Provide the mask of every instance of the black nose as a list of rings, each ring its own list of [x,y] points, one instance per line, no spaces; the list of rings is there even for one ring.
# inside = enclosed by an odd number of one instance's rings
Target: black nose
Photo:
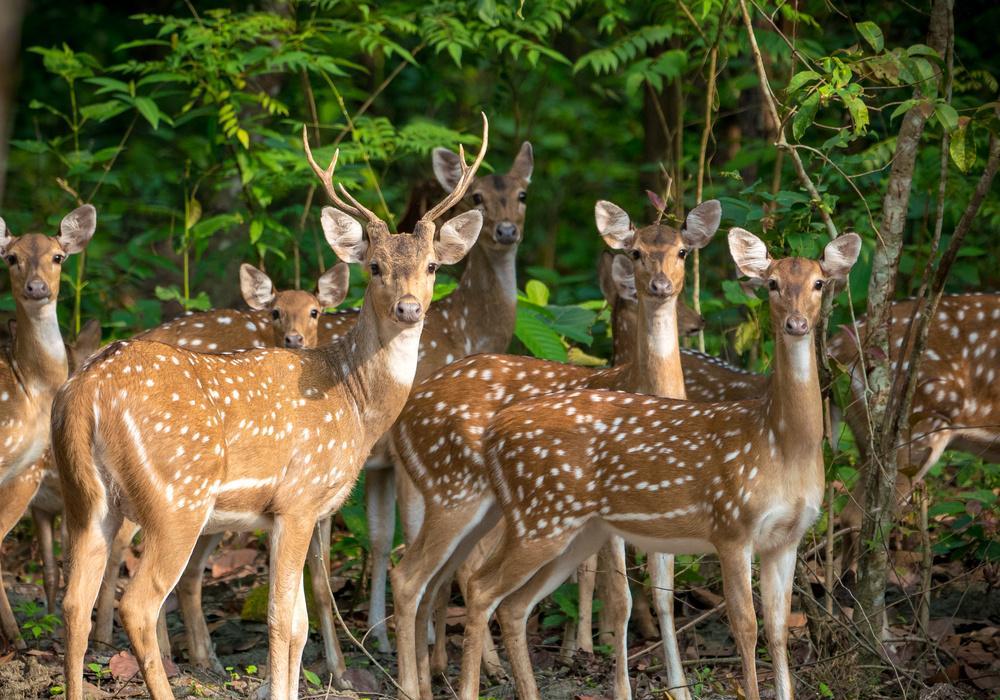
[[[290,348],[303,348],[303,336],[298,333],[290,333],[285,335],[284,342],[285,347]]]
[[[49,287],[45,281],[37,277],[28,281],[25,286],[25,292],[27,297],[36,300],[47,299],[50,295],[50,291]]]
[[[673,286],[669,279],[662,275],[656,275],[651,280],[649,286],[650,293],[654,296],[661,297],[669,297],[673,292]]]
[[[394,311],[397,320],[402,323],[413,324],[421,320],[422,314],[422,308],[420,302],[411,296],[407,296],[396,303]]]
[[[499,244],[509,245],[517,242],[518,231],[517,226],[509,222],[504,222],[497,225],[495,239]]]
[[[787,334],[799,336],[804,335],[808,332],[808,324],[805,318],[800,315],[791,315],[786,318],[785,325],[785,330]]]

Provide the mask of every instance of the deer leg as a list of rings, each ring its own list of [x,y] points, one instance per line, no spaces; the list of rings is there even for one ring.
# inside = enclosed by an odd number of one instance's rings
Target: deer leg
[[[102,519],[93,518],[81,524],[76,523],[69,517],[64,518],[69,535],[66,539],[66,587],[63,603],[63,615],[65,626],[64,674],[67,700],[83,700],[83,667],[91,624],[91,616],[102,580],[93,574],[106,565],[112,540],[120,525],[120,516],[105,513]]]
[[[204,520],[204,514],[197,513],[184,514],[186,523],[195,523],[186,527],[180,522],[169,522],[161,529],[144,528],[144,550],[134,577],[122,597],[119,607],[119,613],[148,689],[149,695],[154,700],[172,700],[173,694],[163,666],[157,631],[157,622],[160,611],[169,592],[175,587],[183,573],[198,539],[200,525]]]
[[[727,606],[731,629],[741,659],[747,700],[760,700],[755,661],[755,655],[757,636],[757,623],[752,596],[751,577],[752,550],[747,547],[718,548],[722,572],[724,593]]]
[[[658,615],[661,637],[663,644],[664,663],[667,670],[668,688],[673,700],[691,700],[680,656],[674,618],[674,555],[659,553],[650,553],[646,562],[650,572],[653,603]]]
[[[500,533],[499,529],[495,527],[484,536],[478,539],[475,545],[458,570],[456,578],[464,600],[469,579],[474,571],[478,569],[495,547]],[[506,676],[494,643],[492,634],[488,632],[484,636],[482,662],[486,674],[490,679],[501,680]]]
[[[48,613],[55,614],[57,592],[60,586],[60,571],[54,553],[53,527],[55,514],[33,506],[31,510],[37,533],[43,562],[43,581]]]
[[[631,589],[629,583],[625,543],[621,537],[613,536],[607,546],[610,557],[609,583],[607,604],[609,616],[612,622],[613,642],[615,661],[614,686],[614,697],[620,700],[631,698],[631,688],[628,676],[628,649],[627,640],[628,626],[631,610]]]
[[[337,636],[333,611],[333,603],[329,581],[329,552],[330,518],[325,518],[316,525],[309,543],[309,576],[323,636],[327,671],[333,675],[334,681],[338,688],[343,688],[343,675],[347,671]]]
[[[449,581],[457,564],[468,553],[477,537],[494,525],[499,515],[489,502],[480,502],[471,507],[448,510],[433,508],[428,510],[422,527],[398,564],[391,571],[393,587],[399,673],[400,697],[416,698],[423,696],[421,688],[430,691],[430,675],[426,640],[428,619],[433,608],[439,577]]]
[[[21,474],[7,482],[0,490],[0,525],[0,544],[17,522],[27,509],[38,488],[40,481],[40,474],[33,471]],[[19,628],[0,578],[0,632],[18,649],[25,649],[25,643],[20,634]]]
[[[434,602],[433,622],[428,627],[428,638],[433,632],[433,646],[430,658],[430,668],[431,674],[446,673],[448,664],[446,631],[447,611],[451,596],[451,581],[444,581],[438,588]]]
[[[588,654],[593,654],[593,603],[598,563],[598,555],[595,554],[587,559],[580,567],[578,571],[578,599],[579,607],[576,637],[576,648]]]
[[[380,466],[366,468],[366,486],[367,518],[371,551],[371,580],[368,621],[369,628],[376,639],[379,652],[391,652],[386,623],[386,581],[395,528],[395,508],[394,479],[393,470],[389,467]]]
[[[761,565],[760,580],[764,625],[768,640],[768,646],[775,676],[775,700],[792,700],[794,693],[788,666],[787,649],[787,640],[788,632],[787,623],[791,605],[792,585],[795,571],[796,547],[792,546],[783,549],[761,554]]]
[[[305,593],[305,585],[300,576],[297,594],[295,600],[295,605],[292,616],[291,636],[289,646],[288,672],[289,684],[289,698],[298,698],[298,687],[301,670],[302,653],[308,639],[309,624]]]
[[[215,654],[202,606],[203,575],[209,558],[223,537],[223,533],[200,536],[177,586],[178,601],[186,633],[189,663],[197,667],[225,675],[225,671]]]
[[[96,623],[93,629],[92,640],[96,643],[108,648],[112,647],[115,598],[119,574],[125,551],[130,546],[135,535],[139,529],[138,525],[126,519],[122,521],[111,547],[110,555],[107,559],[105,572],[101,583],[100,592],[97,603]]]
[[[397,505],[399,509],[404,539],[407,543],[412,543],[420,531],[425,515],[425,508],[422,494],[416,487],[405,468],[394,468]]]
[[[527,618],[537,603],[567,579],[582,561],[598,550],[605,540],[596,524],[584,527],[569,537],[554,538],[555,551],[541,567],[535,566],[531,577],[514,591],[504,598],[497,609],[497,615],[502,628],[504,642],[509,658],[518,696],[522,700],[541,700],[534,677],[527,640]],[[502,566],[509,566],[512,560],[508,556]],[[627,625],[628,611],[624,610],[622,615]],[[520,557],[523,553],[517,552],[515,556]]]
[[[290,663],[298,637],[293,637],[296,600],[302,593],[302,575],[311,536],[316,520],[278,515],[275,520],[271,533],[270,554],[271,561],[268,612],[270,696],[275,700],[286,700],[297,697],[298,675],[298,666]]]

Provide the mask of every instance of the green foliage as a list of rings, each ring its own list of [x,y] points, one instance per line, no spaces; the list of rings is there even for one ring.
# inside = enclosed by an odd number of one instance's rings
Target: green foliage
[[[57,615],[46,612],[45,606],[29,599],[16,605],[14,609],[17,614],[26,619],[22,623],[22,629],[34,639],[38,639],[42,636],[51,636],[55,631],[57,627],[62,625],[62,621]]]

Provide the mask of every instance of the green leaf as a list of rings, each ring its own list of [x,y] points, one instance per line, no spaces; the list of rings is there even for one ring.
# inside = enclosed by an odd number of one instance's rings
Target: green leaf
[[[811,70],[805,70],[797,73],[792,77],[786,89],[789,94],[796,91],[805,85],[819,79],[820,75],[816,72]]]
[[[322,687],[322,682],[317,674],[309,670],[304,668],[303,673],[308,683],[314,686],[318,687]]]
[[[915,56],[929,56],[939,58],[939,54],[935,49],[923,44],[916,44],[906,49],[907,55],[912,57]]]
[[[159,108],[153,100],[147,97],[135,97],[133,102],[136,108],[149,123],[156,130],[162,115]]]
[[[128,104],[119,100],[112,100],[104,102],[96,103],[84,106],[80,110],[81,115],[88,119],[93,119],[102,122],[120,114],[128,109]]]
[[[806,130],[811,124],[817,113],[819,108],[819,94],[814,92],[802,102],[794,116],[792,122],[792,127],[793,135],[796,140],[800,140]]]
[[[236,132],[236,136],[238,140],[245,149],[249,149],[250,146],[249,135],[247,131],[239,127]]]
[[[856,28],[868,44],[877,52],[881,52],[884,47],[884,36],[882,30],[874,22],[868,21],[857,23]]]
[[[562,362],[566,362],[568,358],[566,350],[560,337],[552,328],[548,326],[534,310],[523,308],[519,306],[515,326],[515,335],[535,357]]]
[[[890,121],[896,120],[895,118],[904,114],[917,104],[919,101],[915,99],[908,99],[897,106],[890,116]]]
[[[862,99],[845,91],[841,91],[841,96],[847,106],[854,125],[854,135],[862,134],[866,129],[869,123],[869,115],[867,107]]]
[[[935,112],[944,129],[950,133],[954,131],[958,126],[959,117],[957,111],[950,105],[944,102],[940,102],[935,105]]]
[[[525,286],[525,295],[530,302],[536,305],[543,307],[547,305],[550,297],[550,292],[548,288],[543,282],[536,280],[529,280]]]
[[[34,140],[11,140],[11,144],[17,148],[24,151],[35,154],[40,154],[48,152],[51,148],[44,141]]]
[[[973,167],[976,161],[976,146],[971,121],[966,117],[961,117],[957,127],[951,135],[949,147],[949,152],[952,160],[962,173],[968,173]]]
[[[250,223],[249,232],[249,238],[252,245],[256,244],[260,239],[263,233],[264,227],[264,222],[260,219],[255,219]]]
[[[555,331],[572,340],[589,345],[593,340],[591,329],[596,317],[595,312],[576,306],[551,306],[547,308],[552,314],[550,325]]]
[[[747,294],[740,283],[735,280],[724,280],[722,284],[724,296],[730,303],[741,306],[746,306],[750,308],[755,308],[761,305],[762,301],[755,296]]]

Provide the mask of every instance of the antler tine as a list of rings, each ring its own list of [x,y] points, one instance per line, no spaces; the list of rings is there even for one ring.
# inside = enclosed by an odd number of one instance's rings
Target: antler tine
[[[460,165],[462,173],[458,183],[451,193],[422,216],[421,221],[433,221],[460,201],[464,196],[485,156],[488,144],[488,118],[482,112],[483,126],[482,144],[476,158],[471,166],[466,164],[464,151],[464,147],[459,146]]]
[[[363,205],[347,191],[342,183],[338,183],[341,192],[355,209],[357,215],[364,217],[371,223],[381,222],[381,219],[372,211]]]
[[[322,183],[329,198],[335,206],[347,213],[357,216],[363,216],[371,220],[374,214],[360,205],[352,197],[348,196],[352,204],[344,201],[338,194],[332,178],[339,158],[339,149],[336,149],[330,164],[326,169],[321,168],[314,157],[309,143],[306,125],[304,123],[302,136],[304,151],[311,168]]]

